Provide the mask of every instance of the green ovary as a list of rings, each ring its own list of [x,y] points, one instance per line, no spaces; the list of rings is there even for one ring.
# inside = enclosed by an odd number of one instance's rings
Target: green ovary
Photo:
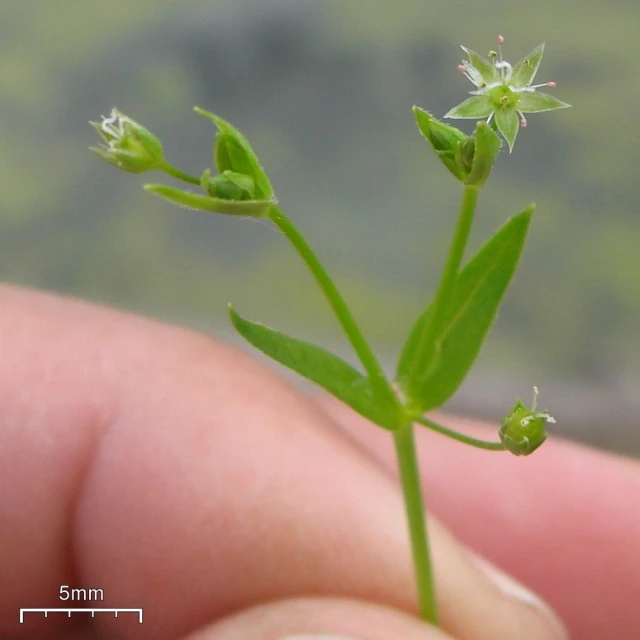
[[[516,108],[519,100],[518,94],[514,92],[506,85],[500,85],[490,90],[489,95],[490,100],[495,109],[499,109],[508,110]]]

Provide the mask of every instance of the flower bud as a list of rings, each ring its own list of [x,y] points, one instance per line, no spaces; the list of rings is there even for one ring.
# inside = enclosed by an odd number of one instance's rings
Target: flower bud
[[[238,173],[229,170],[223,171],[220,175],[210,178],[210,173],[207,169],[202,177],[201,182],[203,189],[213,197],[225,200],[246,201],[255,199],[255,182],[250,176]]]
[[[442,123],[426,111],[414,105],[413,111],[416,122],[420,131],[430,144],[442,162],[455,177],[463,183],[467,180],[472,164],[468,161],[470,137],[455,127]],[[465,158],[462,152],[463,146],[465,147]]]
[[[536,411],[538,390],[535,386],[532,406],[530,410],[518,399],[512,409],[503,421],[499,433],[499,437],[505,448],[515,455],[529,455],[544,443],[547,437],[546,423],[556,423],[554,418],[546,411]]]
[[[274,195],[273,189],[252,148],[247,139],[229,123],[214,114],[196,107],[196,112],[210,119],[219,130],[215,137],[213,158],[219,174],[212,177],[209,170],[205,170],[199,182],[204,194],[181,190],[165,185],[145,185],[146,190],[179,206],[199,210],[231,215],[258,217],[267,217],[277,201]]]
[[[219,174],[223,174],[228,171],[249,177],[254,183],[252,191],[254,200],[274,200],[274,191],[266,174],[249,142],[243,134],[228,122],[216,115],[196,106],[195,111],[212,121],[219,130],[215,137],[213,159]]]
[[[114,108],[108,118],[103,117],[101,123],[90,122],[106,144],[89,148],[106,161],[120,169],[133,173],[141,173],[151,170],[161,168],[164,162],[162,143],[159,138],[138,123]]]

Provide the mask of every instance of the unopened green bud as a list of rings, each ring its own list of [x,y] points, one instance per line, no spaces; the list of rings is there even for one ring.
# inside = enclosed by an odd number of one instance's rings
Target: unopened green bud
[[[214,162],[220,175],[212,177],[210,171],[206,170],[199,181],[204,194],[196,193],[158,184],[145,185],[146,190],[179,206],[199,210],[225,214],[255,217],[267,217],[277,201],[273,189],[252,148],[247,139],[229,123],[214,114],[196,107],[195,111],[211,120],[219,130],[214,143]]]
[[[413,111],[418,127],[422,134],[430,144],[442,162],[455,177],[462,182],[466,182],[471,168],[471,164],[468,158],[468,142],[470,138],[465,133],[454,127],[441,122],[426,111],[414,105]],[[464,145],[467,158],[463,160],[462,150]]]
[[[547,437],[546,423],[556,423],[554,418],[546,411],[536,411],[538,389],[534,386],[533,400],[531,410],[524,406],[521,401],[517,400],[513,408],[505,418],[499,432],[499,437],[505,448],[515,455],[529,455],[544,443]]]
[[[249,142],[243,134],[229,123],[215,114],[196,107],[194,111],[212,121],[219,131],[215,137],[213,159],[219,174],[223,174],[228,171],[246,176],[253,180],[252,197],[258,200],[274,200],[274,191],[266,174]]]
[[[250,176],[227,170],[219,175],[209,179],[208,170],[203,177],[204,181],[206,175],[206,187],[203,181],[202,186],[212,197],[226,200],[245,201],[255,199],[255,181]]]
[[[90,123],[102,138],[105,144],[89,148],[106,161],[120,169],[133,173],[138,173],[161,168],[164,162],[162,143],[159,138],[138,123],[114,108],[109,117],[103,118],[101,123],[92,122]]]
[[[474,137],[468,137],[462,144],[460,148],[460,155],[462,164],[467,173],[472,170],[475,154],[476,148],[476,143]]]

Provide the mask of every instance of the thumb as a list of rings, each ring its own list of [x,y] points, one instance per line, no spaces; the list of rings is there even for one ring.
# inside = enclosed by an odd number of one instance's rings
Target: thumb
[[[411,616],[396,609],[361,601],[332,598],[299,598],[276,601],[250,608],[227,617],[189,636],[185,640],[281,640],[398,640],[447,640],[451,637]]]

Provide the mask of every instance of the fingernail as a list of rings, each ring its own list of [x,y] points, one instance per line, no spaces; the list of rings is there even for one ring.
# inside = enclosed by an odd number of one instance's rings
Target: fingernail
[[[474,562],[497,589],[507,596],[518,600],[541,612],[552,626],[555,632],[555,636],[560,640],[567,640],[569,637],[565,627],[555,613],[541,598],[495,566],[484,559],[474,554],[470,554]]]

